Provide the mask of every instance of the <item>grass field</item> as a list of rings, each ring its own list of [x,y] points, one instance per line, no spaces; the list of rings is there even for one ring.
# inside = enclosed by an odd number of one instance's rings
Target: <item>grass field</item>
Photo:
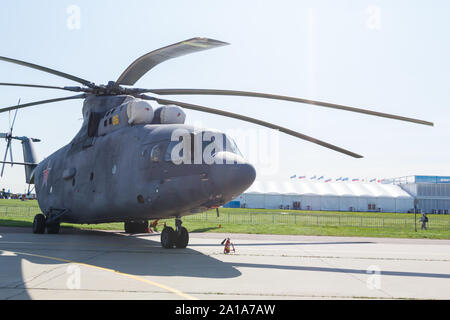
[[[218,218],[215,211],[211,211],[183,218],[183,225],[191,232],[251,233],[258,234],[314,235],[341,236],[414,238],[450,239],[450,215],[429,215],[430,222],[428,230],[420,230],[420,222],[417,223],[417,233],[414,227],[414,214],[362,212],[337,212],[247,209],[220,209],[220,217]],[[31,227],[34,216],[40,212],[36,201],[0,200],[0,226]],[[123,230],[123,223],[110,223],[94,225],[82,225],[62,224],[63,227],[67,227],[87,229]],[[173,219],[166,221],[167,225],[174,225]]]

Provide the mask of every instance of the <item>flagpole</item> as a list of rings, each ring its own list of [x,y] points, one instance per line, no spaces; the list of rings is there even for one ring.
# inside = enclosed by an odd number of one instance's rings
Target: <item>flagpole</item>
[[[415,199],[414,202],[414,206],[415,222],[415,232],[417,232],[417,217],[416,219],[417,211],[417,199]]]

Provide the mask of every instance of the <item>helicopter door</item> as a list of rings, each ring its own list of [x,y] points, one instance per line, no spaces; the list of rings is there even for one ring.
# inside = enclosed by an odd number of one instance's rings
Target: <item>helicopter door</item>
[[[91,112],[89,117],[88,126],[88,135],[84,141],[83,140],[82,146],[83,148],[87,148],[92,147],[94,143],[96,138],[98,135],[98,131],[99,123],[102,118],[102,114],[101,113]]]
[[[91,112],[89,117],[88,128],[88,136],[90,137],[94,137],[98,135],[98,131],[99,123],[102,117],[102,115],[101,113]]]

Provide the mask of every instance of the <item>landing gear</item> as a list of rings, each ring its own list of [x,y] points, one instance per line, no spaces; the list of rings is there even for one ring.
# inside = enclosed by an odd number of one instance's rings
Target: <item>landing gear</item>
[[[46,229],[47,227],[47,233],[50,234],[58,234],[60,230],[60,224],[55,222],[56,223],[47,224]]]
[[[48,222],[46,217],[42,214],[37,214],[34,219],[33,224],[33,233],[37,234],[41,234],[45,233],[46,228],[47,229],[47,233],[50,234],[58,234],[60,230],[60,223],[58,222]]]
[[[45,231],[46,223],[46,219],[44,215],[43,214],[39,214],[35,216],[33,223],[33,233],[38,234],[43,234]]]
[[[124,225],[125,232],[131,234],[146,233],[148,229],[148,221],[126,221]]]
[[[182,227],[181,228],[175,243],[176,248],[186,248],[188,244],[189,240],[189,234],[186,228]]]
[[[161,235],[161,243],[164,248],[168,249],[173,248],[174,244],[176,240],[176,234],[173,228],[171,227],[165,227],[162,232]]]
[[[177,248],[186,248],[188,244],[189,240],[189,234],[186,228],[182,227],[182,223],[181,219],[177,218],[175,222],[176,224],[176,231],[171,227],[165,227],[161,234],[161,243],[164,248],[173,248],[174,246]]]

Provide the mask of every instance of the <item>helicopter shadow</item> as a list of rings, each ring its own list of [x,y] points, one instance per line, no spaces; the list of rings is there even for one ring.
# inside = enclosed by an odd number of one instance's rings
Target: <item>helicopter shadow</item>
[[[27,290],[27,282],[37,276],[25,275],[23,268],[23,261],[42,266],[56,266],[65,264],[69,261],[75,263],[83,263],[98,267],[136,276],[151,277],[176,277],[222,279],[239,277],[242,273],[233,266],[191,248],[179,249],[164,249],[160,247],[159,234],[147,235],[127,235],[123,233],[70,229],[62,228],[61,234],[53,235],[44,234],[40,235],[32,234],[30,230],[21,228],[21,233],[10,232],[6,229],[19,229],[0,227],[0,299],[13,299],[17,298],[26,300],[32,298]]]

